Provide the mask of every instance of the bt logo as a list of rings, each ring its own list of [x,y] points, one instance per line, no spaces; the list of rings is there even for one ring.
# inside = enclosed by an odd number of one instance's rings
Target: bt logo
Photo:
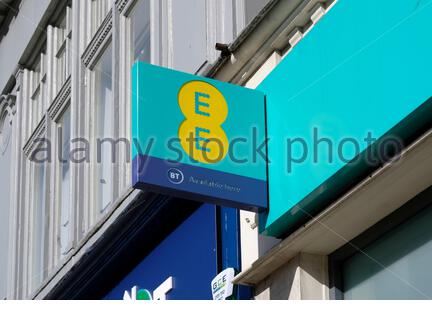
[[[184,176],[183,172],[178,169],[172,168],[169,171],[168,169],[167,176],[169,181],[174,184],[181,184],[184,180]]]
[[[222,93],[215,87],[203,81],[192,81],[185,84],[178,93],[178,101],[180,108],[186,119],[180,126],[178,133],[182,147],[189,157],[201,163],[212,164],[222,161],[226,156],[229,148],[227,135],[221,126],[225,122],[228,115],[228,105]]]

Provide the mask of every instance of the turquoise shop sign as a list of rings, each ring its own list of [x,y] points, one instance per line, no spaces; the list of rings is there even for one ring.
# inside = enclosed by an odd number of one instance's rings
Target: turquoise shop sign
[[[422,128],[428,127],[432,116],[431,100],[432,90],[432,43],[430,34],[432,17],[432,1],[405,0],[401,1],[385,0],[340,0],[283,60],[258,88],[266,94],[269,144],[269,214],[262,229],[265,234],[282,238],[318,213],[344,192],[365,177],[373,167],[365,161],[365,152],[375,150],[385,137],[394,137],[405,143]],[[325,141],[317,148],[323,152],[314,156],[311,151],[315,141],[314,136],[318,131],[320,137],[328,139],[333,143],[333,151],[329,151]],[[379,140],[370,145],[365,139],[370,135]],[[342,142],[344,154],[343,159],[336,154]],[[305,144],[310,152],[305,156]],[[353,141],[357,141],[360,147],[356,148]],[[329,155],[334,156],[330,162]]]
[[[267,183],[267,152],[265,114],[265,96],[261,92],[197,76],[155,66],[138,61],[132,67],[132,178],[134,187],[180,197],[256,211],[265,210],[268,206]]]

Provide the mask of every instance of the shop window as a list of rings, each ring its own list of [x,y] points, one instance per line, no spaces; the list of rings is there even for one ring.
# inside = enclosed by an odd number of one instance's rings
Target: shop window
[[[432,207],[430,206],[392,230],[386,233],[364,248],[343,261],[340,268],[342,277],[341,282],[343,299],[429,299],[432,295],[432,279],[429,274],[432,263],[432,219]]]

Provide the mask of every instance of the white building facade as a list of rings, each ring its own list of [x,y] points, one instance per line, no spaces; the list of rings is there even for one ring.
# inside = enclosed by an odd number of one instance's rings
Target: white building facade
[[[96,0],[11,0],[0,2],[0,71],[0,202],[2,206],[0,213],[0,299],[62,299],[103,297],[116,284],[101,281],[116,272],[115,263],[127,256],[129,239],[139,233],[139,239],[150,247],[162,242],[166,230],[157,236],[149,231],[159,224],[151,224],[155,215],[170,219],[166,213],[181,207],[193,212],[197,204],[131,188],[130,144],[131,136],[131,65],[138,59],[160,66],[208,77],[255,89],[273,74],[277,67],[290,58],[315,29],[320,30],[323,18],[332,19],[331,12],[345,0]],[[266,234],[262,215],[239,210],[241,266],[233,283],[251,287],[251,297],[258,299],[428,298],[429,286],[418,288],[424,276],[420,256],[413,254],[422,247],[424,257],[429,257],[429,236],[405,240],[406,233],[429,234],[420,227],[428,225],[432,182],[430,123],[425,122],[407,138],[400,162],[383,164],[358,176],[320,204],[309,218],[291,228],[285,227]],[[96,140],[114,138],[116,152],[98,147]],[[393,244],[407,243],[412,245],[388,258],[385,254]],[[391,296],[394,278],[403,283],[401,296]],[[427,12],[428,3],[407,13],[406,21],[420,11]],[[317,47],[315,51],[325,57],[334,55]],[[132,261],[121,273],[126,274],[138,261]],[[373,286],[374,280],[387,290],[380,291]],[[288,70],[285,77],[303,77]],[[374,269],[370,273],[362,272],[362,266]],[[148,225],[148,231],[138,231],[139,227]],[[417,278],[410,272],[411,268],[421,275]],[[77,151],[70,155],[72,143]]]
[[[120,145],[114,163],[108,160],[112,154],[102,150],[102,161],[97,163],[96,146],[91,142],[89,155],[77,154],[78,163],[64,161],[73,139],[85,139],[90,142],[98,137],[130,140],[130,67],[136,59],[187,72],[205,74],[221,54],[215,48],[216,43],[230,44],[269,1],[177,1],[161,0],[118,1],[104,0],[51,1],[25,0],[21,1],[2,1],[3,32],[0,44],[1,84],[2,91],[1,106],[2,170],[2,235],[0,297],[11,299],[45,298],[88,249],[94,239],[102,236],[102,230],[116,221],[116,215],[124,213],[126,204],[133,203],[141,192],[132,190],[130,161],[127,146]],[[50,148],[51,158],[47,161],[32,161],[43,148]]]

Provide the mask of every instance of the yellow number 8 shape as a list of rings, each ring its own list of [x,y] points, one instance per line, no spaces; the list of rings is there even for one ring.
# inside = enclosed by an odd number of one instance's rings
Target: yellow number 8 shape
[[[178,101],[180,108],[186,119],[182,123],[179,128],[178,134],[182,148],[191,158],[201,163],[212,164],[222,161],[227,155],[229,146],[228,139],[226,134],[221,126],[226,120],[228,113],[228,105],[223,95],[218,89],[204,81],[192,81],[185,84],[180,90],[178,96]]]

